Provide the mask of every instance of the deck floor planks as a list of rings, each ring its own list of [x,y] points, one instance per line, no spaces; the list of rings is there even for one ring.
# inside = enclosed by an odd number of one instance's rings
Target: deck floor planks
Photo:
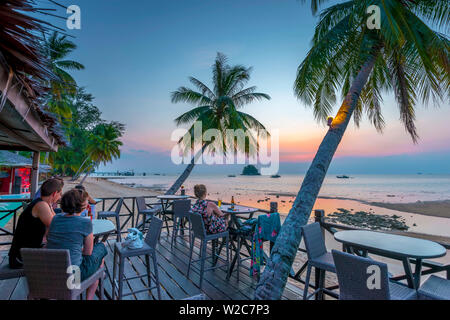
[[[207,271],[206,275],[210,274],[214,275],[222,280],[227,285],[233,287],[236,291],[241,292],[239,291],[248,289],[250,285],[244,281],[245,276],[241,277],[241,281],[238,282],[237,279],[236,274],[233,274],[229,281],[226,278],[227,275],[225,269],[217,269],[213,271]],[[183,256],[187,264],[189,260],[189,248],[186,242],[184,243],[177,243],[177,245],[174,245],[174,250],[178,250]],[[200,250],[197,242],[194,249],[193,260],[197,259]],[[209,257],[212,253],[212,251],[208,246],[207,250],[207,254]],[[194,264],[194,269],[199,268],[199,263]],[[218,263],[222,263],[220,260]],[[211,264],[209,260],[209,265]]]
[[[138,274],[147,274],[146,268],[145,264],[143,260],[137,257],[132,257],[130,260],[134,268]],[[164,288],[165,287],[161,287],[161,300],[171,300],[170,296]],[[158,299],[157,290],[156,288],[150,290],[150,293],[153,300],[157,300]],[[146,277],[142,280],[145,281],[144,285],[147,289],[148,288],[147,277]],[[152,278],[152,281],[151,286],[155,285]]]
[[[9,279],[1,281],[0,282],[0,300],[10,300],[17,285],[19,281],[19,277],[14,279]],[[1,257],[1,262],[0,266],[1,266],[5,265],[10,263],[9,262],[7,254]]]
[[[240,275],[240,281],[237,280],[237,273],[236,267],[231,276],[229,282],[226,278],[226,274],[225,270],[219,269],[211,272],[224,281],[229,285],[233,286],[236,290],[242,293],[246,296],[246,299],[253,299],[253,292],[257,282],[253,279],[249,277],[249,272],[243,268],[239,269]],[[187,242],[179,242],[174,248],[182,251],[186,256],[186,262],[189,258],[189,247]],[[194,249],[194,260],[199,252],[199,243],[196,242],[196,246]],[[207,254],[209,255],[213,254],[211,249],[208,245],[207,250]],[[183,249],[179,246],[182,245]]]
[[[202,292],[209,298],[213,300],[228,300],[233,299],[233,294],[231,294],[228,292],[223,292],[222,290],[218,290],[217,285],[217,280],[215,277],[211,277],[207,271],[204,276]],[[159,246],[158,251],[168,259],[187,279],[187,270],[188,266],[186,257],[183,260],[183,255],[178,254],[178,252],[175,253],[170,251],[163,246]],[[197,286],[198,286],[200,280],[199,271],[195,268],[191,268],[191,272],[189,276],[190,280]],[[240,298],[234,298],[235,299],[239,299]]]
[[[186,278],[184,274],[181,273],[163,256],[157,251],[157,256],[158,270],[161,274],[162,269],[172,281],[183,291],[183,295],[177,297],[182,299],[202,293],[190,280]],[[152,263],[151,262],[152,268],[152,272],[154,272]],[[144,266],[146,265],[142,262]]]
[[[242,283],[233,283],[233,280],[227,281],[226,278],[226,273],[225,269],[217,269],[213,271],[209,271],[205,272],[204,277],[204,283],[206,279],[213,282],[217,288],[228,295],[230,295],[232,299],[249,299],[240,292],[241,289],[245,289],[248,287]],[[174,245],[173,251],[174,249],[177,254],[175,255],[182,257],[186,264],[186,271],[189,258],[189,248],[185,247],[180,248],[178,243],[178,245]],[[197,263],[191,266],[191,270],[199,274],[199,264]],[[163,237],[162,240],[163,248],[167,245],[170,246],[169,242],[164,242]],[[196,246],[194,251],[199,251],[198,247]],[[196,259],[196,253],[193,254],[194,258],[192,259]],[[210,266],[210,262],[206,266]],[[208,255],[212,252],[207,252]]]

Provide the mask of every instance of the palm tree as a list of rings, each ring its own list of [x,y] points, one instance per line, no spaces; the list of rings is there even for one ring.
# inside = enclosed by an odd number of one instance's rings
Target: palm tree
[[[271,254],[271,258],[266,267],[255,292],[255,299],[280,299],[286,283],[289,272],[301,241],[302,235],[299,227],[307,223],[311,212],[330,164],[352,116],[358,125],[363,112],[367,113],[368,117],[378,130],[382,131],[384,123],[381,107],[381,91],[393,92],[399,107],[401,121],[415,144],[419,140],[415,122],[415,107],[420,99],[425,105],[431,97],[435,103],[448,98],[449,70],[448,48],[450,43],[445,36],[433,30],[424,21],[436,27],[448,26],[449,7],[448,2],[437,0],[351,0],[330,7],[321,12],[319,23],[316,28],[311,50],[299,68],[294,88],[296,96],[313,107],[314,113],[318,120],[325,120],[336,101],[336,91],[341,88],[344,101],[325,136],[305,177],[296,199],[279,235]],[[368,30],[366,10],[371,5],[377,5],[381,11],[381,30]],[[311,0],[313,11],[326,0]]]
[[[120,148],[123,144],[119,139],[123,134],[124,130],[124,126],[116,121],[111,123],[103,123],[96,126],[93,130],[91,140],[87,148],[87,152],[89,155],[90,165],[88,166],[86,174],[80,183],[82,185],[89,174],[101,163],[106,164],[114,159],[120,158],[121,153]]]
[[[44,56],[46,56],[49,62],[49,68],[58,77],[47,84],[50,89],[50,93],[48,97],[47,102],[51,111],[64,119],[70,119],[72,114],[68,97],[76,94],[77,85],[75,79],[70,75],[69,71],[79,70],[83,70],[84,66],[80,63],[72,60],[68,60],[67,56],[77,48],[76,44],[66,38],[68,36],[60,35],[55,31],[42,44],[42,51]]]
[[[252,116],[239,110],[247,104],[265,99],[270,100],[270,95],[256,92],[256,87],[252,86],[244,89],[249,80],[252,69],[239,65],[232,66],[228,65],[226,56],[219,52],[212,67],[214,90],[210,89],[201,81],[193,77],[188,78],[196,89],[181,87],[176,91],[172,93],[172,103],[182,102],[192,104],[196,107],[174,120],[178,126],[187,124],[191,126],[188,132],[192,140],[194,136],[194,126],[195,122],[201,122],[203,133],[210,129],[218,129],[222,135],[222,141],[209,142],[203,143],[202,148],[192,159],[190,164],[166,193],[170,195],[176,193],[192,171],[198,158],[206,151],[217,151],[218,147],[226,154],[227,150],[226,130],[242,130],[248,133],[250,129],[256,131],[257,137],[263,134],[268,136],[269,134],[264,126]],[[259,146],[257,140],[253,134],[249,134],[245,149],[235,150],[245,152],[248,156],[252,150],[258,150]],[[194,145],[186,138],[179,141],[187,147]]]

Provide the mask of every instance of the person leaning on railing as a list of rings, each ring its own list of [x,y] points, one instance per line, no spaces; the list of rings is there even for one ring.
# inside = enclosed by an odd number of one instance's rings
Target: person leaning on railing
[[[9,253],[9,264],[11,269],[19,269],[23,267],[22,259],[20,253],[20,249],[25,248],[41,248],[45,239],[46,233],[55,214],[53,207],[57,204],[61,197],[63,185],[59,179],[49,179],[43,183],[40,192],[41,196],[32,201],[22,213],[18,220],[17,227],[14,234],[11,247]]]

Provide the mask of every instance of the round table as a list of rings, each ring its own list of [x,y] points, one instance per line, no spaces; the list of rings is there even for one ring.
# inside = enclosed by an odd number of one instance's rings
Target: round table
[[[233,210],[232,208],[231,210],[231,205],[223,205],[218,208],[223,212],[226,213],[233,215],[240,214],[252,214],[258,211],[258,209],[254,208],[241,206],[235,205]]]
[[[93,233],[95,240],[94,242],[97,242],[100,237],[103,237],[103,241],[106,241],[109,235],[116,230],[116,226],[109,220],[105,219],[96,219],[92,220],[93,229]]]
[[[367,256],[367,253],[370,253],[385,257],[402,261],[404,266],[408,284],[412,288],[418,288],[420,285],[421,272],[423,259],[427,259],[438,258],[446,255],[446,249],[441,245],[433,241],[398,235],[372,231],[355,230],[336,232],[333,237],[339,242],[343,243],[346,248],[359,250],[363,252],[363,256]],[[414,274],[412,273],[409,259],[416,259],[416,265]]]

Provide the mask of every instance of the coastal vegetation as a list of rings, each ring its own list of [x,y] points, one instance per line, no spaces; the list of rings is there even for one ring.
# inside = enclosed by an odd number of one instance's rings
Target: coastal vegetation
[[[200,122],[202,127],[202,134],[211,129],[217,129],[221,134],[221,141],[204,141],[201,150],[193,156],[191,162],[175,182],[168,190],[166,194],[175,194],[188,177],[194,168],[197,160],[205,152],[220,152],[225,155],[229,152],[242,152],[247,155],[252,155],[253,150],[258,151],[259,147],[257,139],[262,134],[267,137],[271,136],[264,126],[255,118],[249,114],[239,111],[246,105],[258,101],[271,99],[268,94],[257,92],[255,86],[244,88],[249,81],[252,69],[241,65],[228,66],[226,56],[219,52],[212,67],[213,79],[213,89],[211,89],[201,81],[193,77],[188,78],[195,89],[183,87],[172,93],[172,103],[190,103],[194,108],[175,119],[176,126],[189,125],[188,134],[178,142],[186,148],[193,150],[194,146],[194,124]],[[227,130],[240,131],[247,133],[245,146],[241,146],[233,141],[227,141]],[[228,145],[237,146],[227,151]],[[252,132],[256,132],[256,136]]]
[[[45,60],[46,65],[53,75],[42,80],[42,84],[46,89],[46,93],[42,98],[41,103],[46,111],[57,117],[60,127],[66,139],[66,146],[60,147],[58,152],[47,154],[42,157],[53,167],[53,173],[65,176],[74,176],[75,179],[84,172],[89,173],[101,163],[105,163],[120,157],[121,138],[125,129],[124,125],[116,121],[109,122],[101,118],[101,110],[94,104],[94,97],[83,88],[78,85],[70,72],[84,70],[84,65],[68,58],[77,47],[75,43],[69,40],[66,36],[55,31],[48,35],[44,34],[40,46],[39,51]]]
[[[364,112],[378,131],[382,131],[385,123],[382,113],[382,93],[393,93],[398,105],[401,121],[414,142],[418,143],[419,135],[415,124],[416,120],[415,109],[419,102],[426,104],[431,100],[436,104],[448,98],[449,70],[448,50],[449,42],[447,38],[432,28],[448,27],[449,6],[447,1],[433,0],[406,0],[402,1],[386,0],[352,0],[333,5],[321,12],[312,43],[312,47],[298,70],[294,86],[295,95],[312,108],[317,120],[329,124],[329,128],[304,179],[291,210],[281,230],[266,267],[255,292],[255,299],[280,299],[284,290],[288,276],[303,235],[299,227],[307,223],[331,162],[352,117],[358,127]],[[380,28],[369,29],[367,7],[376,5],[380,10]],[[340,89],[343,102],[335,118],[331,120],[329,116],[337,99]],[[327,0],[310,0],[314,15]]]

